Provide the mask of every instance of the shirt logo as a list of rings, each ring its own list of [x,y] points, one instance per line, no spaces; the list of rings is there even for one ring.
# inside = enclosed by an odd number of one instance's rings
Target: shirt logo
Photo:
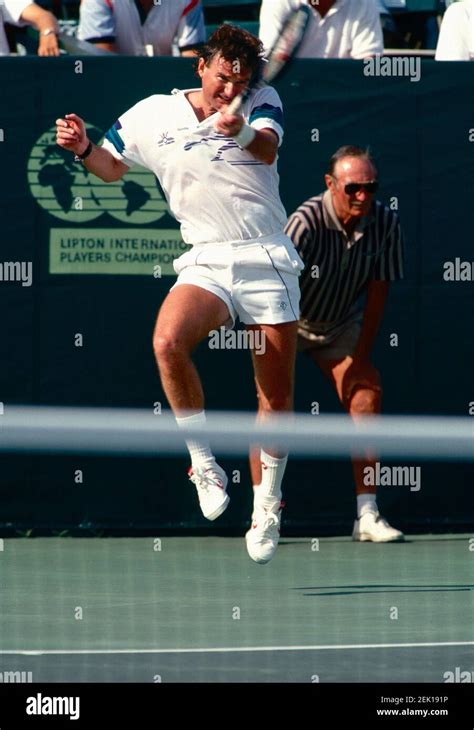
[[[225,161],[222,155],[226,151],[232,149],[241,149],[239,145],[232,139],[230,139],[224,135],[220,134],[215,134],[200,139],[196,141],[189,142],[184,145],[184,150],[188,151],[197,145],[204,144],[208,144],[209,141],[224,141],[210,161]]]
[[[162,147],[162,146],[171,144],[175,142],[174,138],[169,136],[168,132],[164,132],[158,141],[158,147]]]
[[[216,155],[210,160],[213,161],[220,161],[224,158],[222,158],[222,153],[227,150],[229,149],[233,149],[237,148],[240,149],[239,145],[233,140],[228,140],[227,143],[223,144],[217,151]]]

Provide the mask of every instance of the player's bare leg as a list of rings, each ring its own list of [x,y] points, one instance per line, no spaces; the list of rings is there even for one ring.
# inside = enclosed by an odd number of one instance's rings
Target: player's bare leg
[[[296,338],[297,324],[292,322],[279,325],[246,326],[250,330],[261,329],[265,344],[265,354],[258,354],[253,350],[252,355],[258,404],[257,420],[261,421],[274,412],[287,412],[293,410],[294,372],[296,352]],[[255,486],[260,485],[262,472],[259,447],[255,446],[251,449],[250,458],[250,466],[252,481]],[[287,455],[280,451],[268,448],[267,453],[272,456],[281,458]]]
[[[212,330],[221,327],[229,318],[229,312],[224,302],[212,293],[193,285],[183,284],[170,291],[159,312],[153,338],[153,345],[164,391],[180,427],[195,428],[205,424],[204,397],[201,381],[191,357],[193,350]],[[226,493],[227,478],[222,468],[217,465],[207,440],[200,437],[186,440],[192,462],[190,477],[196,487],[202,511],[207,519],[214,520],[224,511],[230,500]]]
[[[199,287],[188,284],[182,284],[171,291],[163,303],[159,312],[153,337],[153,345],[164,391],[175,415],[179,416],[180,412],[192,410],[201,411],[204,407],[204,396],[201,381],[191,358],[191,353],[200,342],[207,337],[210,331],[223,325],[229,318],[229,312],[224,302],[215,295]]]
[[[294,370],[295,365],[297,322],[276,325],[249,326],[248,329],[260,330],[264,344],[264,353],[258,354],[255,349],[252,354],[258,402],[257,420],[263,421],[271,415],[280,412],[289,412],[293,410]],[[254,487],[254,508],[251,527],[246,536],[249,555],[257,562],[266,563],[272,558],[278,543],[282,494],[281,486],[287,460],[287,452],[272,448],[259,449],[255,447],[251,450],[250,458],[252,479]]]

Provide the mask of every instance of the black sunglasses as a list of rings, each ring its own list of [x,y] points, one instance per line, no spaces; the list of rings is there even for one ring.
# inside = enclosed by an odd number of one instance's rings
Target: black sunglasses
[[[379,186],[378,181],[373,181],[366,183],[349,183],[344,186],[344,190],[347,195],[353,195],[363,189],[368,193],[373,194],[378,190]]]

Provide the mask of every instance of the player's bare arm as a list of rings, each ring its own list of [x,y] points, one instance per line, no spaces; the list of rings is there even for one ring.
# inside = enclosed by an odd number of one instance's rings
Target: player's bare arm
[[[87,136],[84,121],[75,114],[68,114],[63,118],[57,119],[56,123],[57,137],[56,135],[57,144],[67,150],[80,156],[84,154],[89,147],[90,141]],[[113,182],[118,180],[129,170],[128,166],[118,160],[107,150],[92,144],[92,148],[90,153],[84,161],[84,165],[87,169],[105,182]]]
[[[264,129],[262,130],[255,130],[255,138],[246,148],[255,158],[267,164],[272,164],[275,160],[278,148],[278,136],[272,129]],[[245,123],[244,117],[238,114],[234,115],[229,115],[222,111],[216,124],[216,130],[222,134],[229,137],[236,137],[241,131]]]

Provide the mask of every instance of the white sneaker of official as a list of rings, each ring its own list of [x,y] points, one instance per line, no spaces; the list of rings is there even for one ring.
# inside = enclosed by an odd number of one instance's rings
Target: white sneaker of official
[[[404,540],[404,536],[402,532],[390,526],[388,522],[381,516],[379,512],[374,512],[370,511],[363,514],[361,518],[355,520],[352,536],[353,540],[359,541],[386,542],[399,542]]]
[[[196,487],[200,505],[203,514],[208,520],[213,521],[223,513],[229,504],[230,499],[226,492],[228,480],[226,473],[218,464],[214,463],[212,466],[192,467],[188,470],[189,479]]]
[[[256,562],[260,564],[268,563],[272,558],[277,548],[279,540],[280,534],[281,513],[284,506],[283,502],[277,503],[273,509],[267,509],[255,500],[251,526],[246,535],[247,550],[250,557]]]

